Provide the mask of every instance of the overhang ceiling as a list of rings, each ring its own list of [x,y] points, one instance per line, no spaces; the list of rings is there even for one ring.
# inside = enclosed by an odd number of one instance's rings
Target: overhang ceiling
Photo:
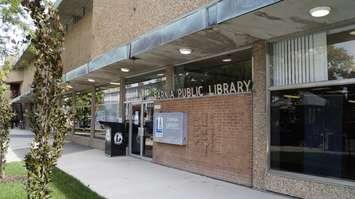
[[[81,90],[89,88],[93,86],[101,86],[106,85],[110,82],[117,82],[123,78],[128,78],[153,71],[161,69],[165,66],[181,64],[220,54],[240,48],[244,48],[251,45],[257,40],[261,39],[268,40],[299,32],[315,30],[327,27],[331,25],[343,23],[350,24],[354,24],[355,14],[355,1],[345,0],[285,0],[280,2],[274,1],[267,1],[270,5],[265,7],[265,4],[259,4],[260,8],[251,12],[242,12],[240,16],[232,18],[227,16],[223,16],[229,20],[223,21],[221,14],[224,10],[233,8],[232,2],[246,3],[249,2],[259,3],[267,2],[262,0],[249,1],[241,0],[239,1],[218,1],[227,3],[219,5],[203,8],[189,16],[185,17],[165,26],[144,35],[133,41],[129,44],[110,51],[100,57],[96,58],[86,65],[68,73],[66,79],[74,86],[75,90]],[[310,16],[308,12],[310,9],[317,6],[330,6],[332,10],[329,16],[322,18],[315,18]],[[192,55],[181,55],[178,51],[179,48],[192,48]],[[132,70],[128,73],[124,73],[119,70],[124,66]],[[88,77],[97,80],[94,84],[87,82]],[[204,16],[208,16],[206,21],[202,22],[194,20],[203,19]],[[204,29],[200,23],[208,24]],[[191,27],[196,29],[190,31]]]

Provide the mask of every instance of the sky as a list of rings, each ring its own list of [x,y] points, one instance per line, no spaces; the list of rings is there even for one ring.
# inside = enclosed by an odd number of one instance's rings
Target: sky
[[[12,26],[12,27],[8,28],[10,29],[6,32],[2,30],[2,28],[0,30],[0,36],[2,37],[6,37],[10,38],[6,40],[6,48],[11,50],[15,49],[16,45],[10,42],[12,40],[16,42],[21,41],[25,39],[24,36],[23,32],[20,28]],[[28,44],[24,44],[20,46],[17,46],[19,49],[19,51],[14,55],[16,58],[17,59],[21,56],[25,49],[27,48]],[[23,19],[25,23],[30,24],[30,26],[32,26],[34,25],[31,25],[31,21],[29,17],[27,19],[25,18]],[[2,57],[0,54],[0,69],[5,59],[5,57]],[[1,27],[5,26],[4,25],[0,19],[0,28]],[[49,0],[52,1],[53,3],[57,1],[55,0]],[[0,18],[1,18],[1,12],[0,14]]]

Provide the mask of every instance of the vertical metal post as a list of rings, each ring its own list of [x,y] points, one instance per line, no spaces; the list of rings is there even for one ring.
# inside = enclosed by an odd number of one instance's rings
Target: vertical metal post
[[[131,104],[127,104],[129,121],[129,139],[128,146],[129,144],[128,149],[128,154],[131,155],[132,153],[132,124],[133,126],[132,121],[132,109]]]
[[[142,158],[143,154],[143,146],[144,128],[144,124],[143,103],[145,95],[144,85],[141,81],[138,86],[138,90],[140,103],[140,121],[140,126],[138,131],[140,143],[140,155]]]
[[[140,133],[139,131],[140,135],[140,156],[143,157],[144,139],[144,103],[141,103],[140,121]]]
[[[95,134],[95,129],[96,113],[96,89],[95,86],[92,92],[91,105],[91,117],[90,134],[90,142],[93,143],[93,141]]]

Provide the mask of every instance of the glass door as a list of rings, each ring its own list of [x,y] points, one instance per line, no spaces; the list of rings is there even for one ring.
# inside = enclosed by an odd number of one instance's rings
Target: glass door
[[[143,104],[143,127],[143,147],[142,145],[143,152],[143,156],[148,158],[152,158],[153,152],[153,120],[154,108],[154,104],[152,103],[147,103]]]
[[[151,102],[141,102],[139,103],[133,103],[129,104],[129,122],[130,126],[129,131],[129,150],[131,155],[136,156],[147,158],[152,158],[153,152],[153,124],[154,104]]]
[[[130,104],[130,127],[129,131],[130,130],[129,134],[130,134],[129,144],[130,150],[129,150],[132,155],[136,155],[141,156],[141,146],[140,148],[141,142],[140,130],[142,114],[141,109],[141,104]]]

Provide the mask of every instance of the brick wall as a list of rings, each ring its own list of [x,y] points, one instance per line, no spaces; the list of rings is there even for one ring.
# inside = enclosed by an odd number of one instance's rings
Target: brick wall
[[[214,0],[93,0],[93,32],[94,36],[92,50],[92,57],[96,57],[111,49],[122,45],[161,25],[165,24],[196,9]]]
[[[232,182],[245,185],[251,185],[251,171],[252,135],[252,98],[250,94],[245,95],[231,96],[220,96],[178,100],[162,101],[160,103],[162,112],[186,112],[188,115],[188,141],[186,146],[181,146],[158,143],[154,145],[154,153],[153,161],[157,163],[173,167]]]
[[[69,32],[66,33],[65,37],[64,46],[63,46],[65,50],[63,51],[62,55],[64,67],[64,72],[67,72],[90,61],[91,57],[91,53],[92,49],[91,46],[93,38],[92,27],[92,13],[89,13],[85,16],[79,20],[79,22],[73,25]]]

